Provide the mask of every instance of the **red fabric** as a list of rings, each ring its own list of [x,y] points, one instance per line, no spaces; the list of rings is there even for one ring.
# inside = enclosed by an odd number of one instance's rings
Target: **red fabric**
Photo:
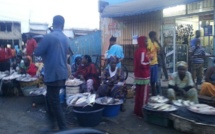
[[[10,48],[0,48],[0,62],[10,59],[12,57],[12,53]]]
[[[37,71],[37,66],[36,68],[35,64],[31,63],[27,71],[28,74],[32,76],[35,76]]]
[[[26,50],[26,54],[31,56],[32,54],[33,56],[33,53],[36,47],[37,47],[37,43],[36,43],[35,39],[32,38],[28,40],[27,43]]]
[[[143,107],[148,103],[149,93],[149,86],[147,85],[136,85],[135,99],[134,114],[136,114],[138,116],[143,117]]]
[[[77,71],[74,75],[76,77],[80,75],[84,75],[83,76],[86,82],[88,79],[93,79],[94,84],[93,84],[95,89],[97,89],[99,85],[98,77],[98,73],[96,68],[94,64],[91,63],[91,64],[83,66],[79,66],[79,67]]]
[[[147,43],[146,45],[147,38],[144,36],[140,36],[138,39],[138,46],[139,46],[135,52],[134,57],[134,76],[140,78],[146,78],[150,77],[150,67],[149,63],[148,65],[142,65],[141,62],[141,56],[143,52],[145,54],[144,58],[144,62],[149,62],[148,54],[147,49]]]

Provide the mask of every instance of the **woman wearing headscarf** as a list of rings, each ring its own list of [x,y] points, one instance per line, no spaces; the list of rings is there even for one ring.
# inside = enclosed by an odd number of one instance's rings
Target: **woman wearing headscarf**
[[[181,61],[177,63],[177,72],[174,72],[170,78],[169,83],[169,88],[167,92],[167,95],[170,100],[174,100],[178,97],[182,96],[181,97],[191,101],[195,103],[198,103],[198,96],[197,91],[194,87],[194,82],[193,82],[191,73],[187,71],[187,63],[183,61]],[[177,96],[176,96],[176,94],[179,95],[181,96]]]
[[[86,88],[87,92],[92,92],[96,90],[97,90],[97,89],[99,85],[98,77],[98,73],[96,68],[94,64],[93,64],[90,56],[88,55],[84,55],[82,58],[82,63],[78,68],[78,69],[73,75],[73,76],[81,79],[85,81]]]
[[[136,88],[135,90],[136,94],[135,95],[135,99],[134,114],[135,114],[140,117],[143,117],[142,108],[146,103],[147,105],[149,95],[149,91],[150,73],[150,64],[148,56],[147,47],[147,37],[143,36],[139,36],[137,40],[138,40],[138,47],[134,55],[134,72]]]

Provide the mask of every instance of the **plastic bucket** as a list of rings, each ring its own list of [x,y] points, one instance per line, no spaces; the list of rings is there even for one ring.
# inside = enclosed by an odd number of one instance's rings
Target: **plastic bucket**
[[[108,117],[114,117],[118,115],[120,110],[120,105],[106,105],[103,111],[103,116]]]
[[[98,105],[94,105],[93,107],[89,106],[83,107],[85,108],[81,107],[73,107],[73,111],[75,114],[77,118],[79,125],[85,127],[94,127],[96,126],[101,122],[103,109],[104,109],[103,107]]]
[[[80,87],[81,86],[66,86],[66,94],[74,94],[79,93]]]

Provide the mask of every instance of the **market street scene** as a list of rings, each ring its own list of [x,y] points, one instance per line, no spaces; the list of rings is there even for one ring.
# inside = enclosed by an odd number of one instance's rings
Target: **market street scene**
[[[214,36],[215,30],[214,26],[215,16],[215,0],[159,0],[155,2],[148,0],[69,0],[54,1],[50,0],[43,1],[21,0],[17,1],[9,0],[0,0],[0,121],[0,134],[144,134],[211,134],[215,133],[215,43]]]

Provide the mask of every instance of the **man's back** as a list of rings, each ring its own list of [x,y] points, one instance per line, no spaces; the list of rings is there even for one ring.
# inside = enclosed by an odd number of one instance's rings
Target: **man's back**
[[[40,42],[38,47],[35,52],[36,57],[37,56],[41,56],[43,60],[45,69],[45,82],[51,82],[59,80],[67,79],[68,77],[68,73],[66,61],[68,48],[68,38],[63,34],[61,30],[54,30],[53,32],[45,36],[41,42]]]

